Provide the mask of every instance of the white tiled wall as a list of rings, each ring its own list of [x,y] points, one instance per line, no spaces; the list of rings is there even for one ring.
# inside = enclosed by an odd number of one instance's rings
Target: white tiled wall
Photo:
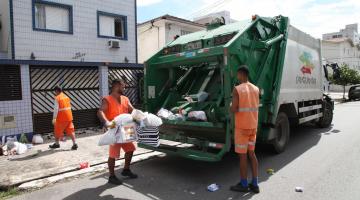
[[[126,56],[130,62],[134,63],[136,54],[135,33],[135,0],[46,0],[49,1],[71,5],[73,6],[73,34],[67,34],[37,31],[33,31],[32,22],[32,0],[17,0],[13,2],[14,10],[14,19],[15,49],[16,59],[29,60],[32,52],[33,52],[37,60],[73,61],[80,61],[80,58],[73,59],[76,53],[85,54],[84,59],[85,62],[116,62],[123,63]],[[97,33],[97,10],[127,16],[127,30],[128,40],[120,40],[120,49],[109,49],[107,43],[109,39],[103,38],[98,38]]]
[[[16,128],[6,129],[0,129],[0,136],[12,135],[24,133],[28,133],[33,132],[32,118],[31,109],[31,97],[30,88],[29,69],[29,65],[21,65],[22,95],[22,100],[14,101],[0,101],[0,115],[14,115],[16,118]]]

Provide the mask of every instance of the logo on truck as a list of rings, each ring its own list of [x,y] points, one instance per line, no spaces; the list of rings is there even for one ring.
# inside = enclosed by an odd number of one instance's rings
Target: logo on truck
[[[303,64],[301,68],[301,72],[304,74],[312,74],[312,72],[314,68],[313,60],[312,56],[309,52],[305,52],[305,50],[300,57],[299,58],[299,59],[302,63]]]
[[[315,85],[317,80],[316,79],[316,78],[312,76],[307,76],[312,74],[315,67],[312,54],[308,52],[304,51],[303,52],[300,56],[299,59],[301,61],[301,65],[300,70],[302,74],[303,75],[300,75],[296,76],[296,84],[305,85]]]

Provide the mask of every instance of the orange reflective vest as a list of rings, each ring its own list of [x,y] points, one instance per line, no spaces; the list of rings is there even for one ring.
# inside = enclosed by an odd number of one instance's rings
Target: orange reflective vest
[[[56,99],[56,100],[59,106],[58,108],[58,112],[56,120],[56,122],[68,122],[73,120],[73,115],[72,115],[70,98],[67,96],[62,92],[54,98]]]
[[[120,96],[120,99],[121,103],[118,102],[113,96],[109,95],[107,97],[106,95],[103,99],[107,101],[108,105],[108,108],[104,113],[106,117],[109,121],[113,120],[116,116],[121,115],[119,114],[129,113],[129,99],[125,96]]]
[[[256,129],[258,124],[258,119],[259,97],[259,89],[254,85],[249,82],[236,86],[236,89],[238,93],[239,99],[238,111],[235,114],[235,128],[240,129]]]

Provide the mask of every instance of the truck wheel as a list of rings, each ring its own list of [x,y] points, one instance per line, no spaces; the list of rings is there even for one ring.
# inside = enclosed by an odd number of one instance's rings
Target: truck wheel
[[[333,116],[333,112],[332,105],[330,103],[326,102],[325,101],[323,105],[324,107],[323,112],[323,116],[321,117],[317,123],[317,125],[321,128],[326,128],[330,126],[332,122]]]
[[[277,117],[275,126],[276,132],[276,137],[272,142],[273,147],[276,153],[281,153],[284,151],[289,140],[290,133],[290,129],[289,122],[288,118],[286,114],[282,112],[280,112]]]

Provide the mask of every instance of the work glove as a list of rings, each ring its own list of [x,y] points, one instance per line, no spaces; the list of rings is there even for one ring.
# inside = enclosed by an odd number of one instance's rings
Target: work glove
[[[112,129],[116,127],[116,125],[115,121],[110,121],[112,122],[106,121],[105,123],[105,127],[108,128]]]
[[[53,119],[52,122],[53,125],[55,125],[56,121],[56,119]]]

